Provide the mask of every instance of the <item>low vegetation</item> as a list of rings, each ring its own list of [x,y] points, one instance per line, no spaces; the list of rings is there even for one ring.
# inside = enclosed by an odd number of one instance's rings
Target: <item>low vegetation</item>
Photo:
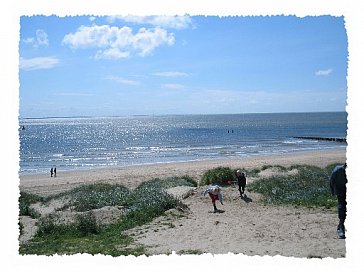
[[[22,192],[19,199],[20,214],[38,218],[38,231],[32,240],[20,246],[20,254],[39,254],[44,255],[86,253],[117,256],[124,255],[141,255],[146,253],[145,247],[135,244],[133,238],[125,234],[126,230],[148,223],[168,210],[174,208],[187,208],[182,202],[167,193],[166,189],[178,186],[197,186],[197,181],[187,176],[162,179],[155,179],[141,183],[138,187],[132,190],[120,185],[99,184],[83,186],[64,193],[45,198]],[[338,164],[332,164],[324,168],[307,165],[294,165],[289,167],[267,165],[260,168],[250,169],[240,168],[250,177],[254,177],[254,182],[248,184],[247,189],[263,195],[263,202],[277,205],[286,204],[310,207],[322,207],[331,208],[336,206],[336,199],[331,194],[329,188],[329,178],[333,168]],[[60,210],[71,210],[79,212],[73,222],[66,223],[59,220],[60,211],[41,217],[39,213],[32,209],[31,205],[38,202],[45,203],[58,198],[62,198],[67,201],[65,206]],[[236,180],[235,175],[236,169],[225,167],[219,167],[205,172],[201,179],[200,186],[216,183],[222,186],[228,185],[228,181]],[[98,222],[93,211],[106,206],[119,206],[123,208],[123,213],[116,223],[104,225]],[[274,169],[273,175],[266,177],[259,177],[259,172]],[[187,250],[178,252],[180,254],[201,254],[200,250]],[[24,226],[19,223],[20,231],[24,233]]]
[[[87,186],[83,186],[62,194],[47,198],[47,202],[53,198],[66,198],[70,201],[63,209],[70,208],[83,213],[77,215],[75,221],[71,223],[62,223],[59,219],[59,212],[51,214],[39,219],[38,230],[34,238],[29,242],[20,246],[20,254],[41,254],[46,255],[83,253],[98,254],[98,253],[115,256],[126,255],[141,255],[145,253],[144,247],[132,245],[133,241],[132,237],[124,235],[124,231],[129,229],[149,222],[171,208],[186,207],[181,201],[168,194],[165,189],[177,186],[194,186],[198,183],[189,177],[174,177],[165,179],[156,179],[145,182],[141,184],[135,189],[131,190],[119,185],[111,185],[99,184]],[[105,225],[97,222],[92,210],[105,206],[124,206],[125,212],[117,222],[113,224]],[[40,202],[45,201],[40,199]]]
[[[235,181],[237,180],[236,176],[236,172],[238,169],[232,169],[228,167],[218,167],[213,169],[212,169],[205,172],[202,176],[200,184],[201,186],[213,184],[217,184],[221,186],[225,186],[229,185],[228,181]],[[249,177],[257,177],[261,171],[263,171],[267,169],[275,168],[282,172],[286,172],[289,170],[288,169],[282,166],[278,165],[265,165],[260,168],[249,169],[243,168],[239,168],[240,171],[241,170]]]
[[[334,167],[340,163],[335,164],[331,164],[324,168],[320,168],[315,166],[305,165],[294,165],[287,167],[276,165],[265,165],[260,168],[249,169],[239,168],[246,173],[247,177],[256,178],[255,182],[247,185],[247,189],[262,194],[264,198],[264,202],[269,204],[287,204],[310,207],[322,207],[331,208],[335,206],[337,202],[335,197],[331,195],[329,187],[329,178]],[[201,179],[201,185],[217,184],[221,186],[227,186],[231,180],[236,180],[235,174],[236,170],[228,167],[217,167],[204,173]],[[269,177],[259,178],[259,174],[266,170],[274,170],[276,174]],[[288,171],[297,170],[293,174]]]
[[[72,190],[67,194],[70,199],[69,205],[76,211],[83,212],[108,206],[123,206],[127,204],[127,199],[130,194],[130,190],[126,187],[121,185],[116,185],[104,184],[98,183],[100,184],[87,185],[81,186]]]
[[[236,179],[235,173],[233,172],[235,171],[228,167],[218,167],[207,171],[202,175],[200,183],[200,186],[208,185],[213,184],[217,184],[223,186],[228,185],[228,181],[232,181]]]
[[[44,202],[44,198],[34,194],[23,192],[21,192],[19,198],[19,215],[22,216],[29,216],[34,219],[38,218],[40,217],[40,213],[38,212],[33,208],[31,208],[31,204],[34,204],[38,202]]]
[[[332,196],[329,187],[329,178],[333,169],[338,164],[332,164],[324,168],[307,165],[294,165],[288,168],[276,166],[269,166],[264,169],[273,167],[275,168],[279,167],[280,170],[284,172],[295,169],[297,170],[297,174],[280,174],[265,178],[260,178],[253,183],[248,185],[248,190],[260,193],[264,196],[264,202],[274,204],[287,204],[310,207],[322,207],[331,208],[335,206],[337,202],[334,196]]]

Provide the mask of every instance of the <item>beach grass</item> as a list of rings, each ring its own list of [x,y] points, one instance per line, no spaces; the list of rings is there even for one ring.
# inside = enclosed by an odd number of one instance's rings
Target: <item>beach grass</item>
[[[130,190],[126,187],[122,185],[114,185],[98,183],[97,184],[87,185],[81,186],[72,190],[67,194],[70,199],[69,206],[70,206],[77,211],[82,212],[100,208],[107,206],[123,206],[127,204],[127,199],[130,194]]]
[[[66,192],[45,198],[25,193],[21,193],[19,209],[21,214],[26,215],[32,214],[29,205],[38,202],[45,203],[58,198],[63,198],[68,202],[61,210],[72,209],[80,213],[72,223],[60,223],[57,213],[38,218],[38,230],[35,236],[28,242],[20,245],[19,254],[33,254],[46,255],[83,253],[112,255],[110,256],[132,255],[136,256],[146,254],[144,246],[136,244],[132,236],[126,235],[125,231],[137,226],[143,225],[162,215],[168,210],[174,208],[180,208],[185,209],[187,206],[177,199],[167,193],[166,189],[178,186],[187,186],[196,187],[198,182],[187,176],[154,179],[141,183],[134,189],[129,189],[123,186],[98,183],[92,185],[82,186]],[[309,165],[294,165],[287,167],[276,165],[266,165],[259,168],[249,169],[240,168],[246,172],[248,177],[256,177],[255,181],[247,185],[248,190],[262,194],[264,203],[278,205],[293,205],[297,206],[333,208],[337,203],[335,197],[331,195],[329,188],[329,178],[333,168],[338,164],[331,164],[323,168]],[[236,170],[226,167],[218,167],[205,172],[202,177],[200,186],[219,181],[222,186],[229,180],[233,180]],[[122,206],[124,211],[116,223],[104,225],[96,220],[93,210],[104,206]],[[273,175],[266,177],[258,177],[262,171],[274,169]],[[188,250],[179,254],[200,254],[200,250]]]
[[[38,202],[43,202],[46,200],[42,197],[34,194],[24,192],[20,192],[20,195],[18,200],[19,208],[19,215],[22,216],[29,216],[34,219],[39,218],[41,213],[37,212],[34,208],[31,208],[31,204],[34,204]]]
[[[277,165],[264,165],[259,168],[249,169],[239,168],[246,173],[247,177],[257,177],[262,172],[268,170],[273,170],[277,174],[267,177],[259,178],[253,183],[247,185],[248,190],[259,193],[263,195],[263,202],[270,204],[286,204],[310,207],[318,207],[333,208],[337,203],[336,198],[332,196],[329,187],[329,180],[331,173],[335,166],[342,163],[335,163],[322,168],[309,165],[292,165],[288,167]],[[217,184],[221,186],[228,186],[228,180],[235,180],[235,173],[237,169],[233,169],[228,167],[218,167],[207,171],[202,176],[201,181],[201,185]],[[293,170],[297,170],[293,175],[288,172]]]
[[[31,196],[40,202],[48,202],[53,198],[65,198],[70,202],[62,209],[72,208],[83,213],[76,216],[76,221],[66,224],[59,221],[59,213],[50,214],[40,218],[38,225],[38,231],[32,240],[25,244],[20,245],[19,254],[38,254],[42,255],[65,254],[83,253],[98,254],[98,253],[115,256],[126,255],[140,255],[144,254],[145,250],[143,246],[133,246],[133,238],[124,234],[126,230],[145,224],[162,215],[169,209],[181,207],[183,208],[187,207],[180,200],[175,198],[167,193],[166,189],[170,187],[181,186],[190,186],[197,185],[197,182],[188,177],[174,177],[163,179],[155,179],[144,182],[132,191],[120,185],[97,184],[79,187],[67,192],[48,197],[46,200],[37,198],[37,196]],[[92,210],[101,206],[111,206],[114,205],[123,205],[126,211],[116,223],[105,225],[97,222]]]
[[[298,171],[294,174],[279,174],[264,178],[260,178],[253,183],[247,186],[248,190],[260,193],[264,196],[263,202],[270,204],[286,204],[309,207],[318,207],[333,208],[337,203],[336,198],[330,194],[329,180],[332,170],[338,164],[331,164],[324,168],[308,165],[293,165],[288,168],[282,167],[278,168],[285,172],[296,169]],[[277,168],[277,166],[269,166],[264,168],[266,169],[272,167]]]
[[[233,169],[229,167],[224,167],[220,166],[209,170],[204,173],[201,178],[200,185],[201,186],[215,184],[222,186],[228,186],[230,181],[237,181],[236,174],[237,169]],[[278,165],[264,165],[260,168],[248,169],[243,167],[238,169],[245,173],[249,177],[258,177],[259,173],[265,170],[275,168],[284,173],[288,171],[286,167]]]
[[[207,171],[202,175],[200,183],[200,186],[208,185],[213,184],[217,184],[221,186],[225,186],[228,185],[228,181],[232,181],[236,179],[235,178],[234,170],[228,167],[218,167]]]

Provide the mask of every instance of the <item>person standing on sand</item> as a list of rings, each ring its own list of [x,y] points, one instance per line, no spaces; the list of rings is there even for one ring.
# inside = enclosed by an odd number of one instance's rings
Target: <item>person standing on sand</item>
[[[236,175],[238,182],[238,188],[240,195],[241,199],[242,198],[245,191],[246,183],[246,177],[244,172],[240,170],[238,170],[236,171]]]
[[[216,185],[211,185],[205,190],[203,194],[205,197],[206,193],[208,193],[212,201],[214,209],[214,213],[219,212],[219,211],[216,206],[216,200],[219,200],[221,204],[222,205],[223,205],[223,201],[222,190],[220,186]]]
[[[53,166],[50,171],[51,177],[53,177]]]
[[[343,165],[339,165],[335,167],[331,175],[330,180],[330,189],[332,194],[337,196],[338,204],[338,213],[339,223],[337,227],[337,233],[340,239],[345,239],[345,227],[344,223],[346,218],[346,204],[347,206],[346,197],[346,186],[347,182],[346,169],[347,166],[346,163]]]
[[[54,177],[56,177],[56,166],[54,169]]]

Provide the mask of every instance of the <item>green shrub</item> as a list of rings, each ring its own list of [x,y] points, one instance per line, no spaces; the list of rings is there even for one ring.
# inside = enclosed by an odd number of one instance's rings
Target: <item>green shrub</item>
[[[19,202],[19,215],[22,216],[29,216],[34,219],[36,219],[40,217],[41,216],[39,212],[33,208],[30,207],[30,204],[28,204],[24,202]]]
[[[86,212],[88,213],[81,214],[76,216],[75,226],[76,226],[77,231],[81,233],[81,235],[96,234],[100,233],[100,226],[97,222],[96,218],[93,212]]]
[[[192,178],[188,176],[183,176],[181,177],[170,177],[164,178],[162,179],[158,178],[143,182],[137,187],[139,188],[143,188],[145,184],[146,185],[150,185],[157,186],[161,188],[166,189],[179,186],[183,186],[196,187],[197,185],[197,181]]]
[[[27,203],[27,204],[31,204],[39,202],[43,202],[45,198],[38,195],[21,191],[20,194],[19,201],[21,201]]]
[[[269,169],[275,168],[281,170],[279,171],[286,172],[287,170],[287,168],[283,166],[279,165],[263,165],[261,169],[263,171]]]
[[[156,211],[164,212],[165,211],[183,204],[165,191],[164,185],[163,181],[157,180],[152,180],[147,182],[140,184],[130,195],[127,202],[128,203],[127,208],[127,212],[144,210],[148,208],[152,208]]]
[[[44,200],[44,198],[37,195],[24,192],[20,192],[19,200],[19,215],[22,216],[29,216],[33,218],[39,218],[41,214],[34,209],[30,207],[30,205],[39,202],[43,202]]]
[[[64,197],[70,198],[79,210],[91,209],[106,205],[122,205],[126,208],[125,213],[118,222],[108,225],[100,226],[91,212],[80,215],[76,217],[76,221],[72,224],[62,224],[59,217],[60,214],[56,213],[41,218],[38,224],[38,231],[35,237],[29,242],[20,246],[19,252],[22,254],[42,254],[51,255],[56,253],[61,254],[86,253],[96,254],[99,253],[115,256],[126,255],[141,255],[145,253],[144,247],[140,246],[132,247],[133,239],[122,232],[126,230],[149,222],[161,215],[167,210],[178,207],[186,208],[187,206],[167,193],[165,189],[172,187],[185,185],[192,186],[198,184],[194,180],[188,177],[174,177],[163,179],[156,179],[142,183],[135,190],[129,190],[123,187],[100,184],[80,187],[66,193],[59,194],[48,199]]]
[[[186,181],[182,184],[185,186],[197,187],[198,184],[196,180],[191,177],[187,175],[185,175],[181,177],[174,177],[174,179],[176,179],[180,180],[181,179]],[[178,185],[181,186],[183,185]]]
[[[130,193],[129,189],[122,185],[116,185],[104,184],[98,183],[100,184],[87,185],[76,188],[69,192],[70,198],[71,198],[70,205],[77,211],[82,212],[100,208],[106,206],[122,206],[126,204],[126,201]]]
[[[157,217],[158,217],[164,213],[163,209],[152,207],[145,207],[143,208],[139,207],[138,209],[136,208],[129,210],[127,214],[122,217],[120,223],[119,221],[119,226],[121,230],[127,230],[133,228],[137,226],[141,226],[145,224],[150,222]]]
[[[200,186],[213,184],[224,185],[228,185],[228,181],[236,180],[234,170],[228,167],[219,167],[206,171],[203,175],[202,174]]]
[[[84,236],[92,234],[97,234],[101,231],[101,226],[97,222],[96,218],[93,212],[89,212],[77,215],[74,222],[67,224],[61,223],[59,214],[55,213],[54,214],[50,214],[40,219],[38,225],[37,236],[40,237],[50,235],[57,236],[61,236],[66,234],[70,235],[71,234],[79,236]]]
[[[38,225],[37,236],[42,236],[50,234],[57,235],[64,233],[65,233],[70,230],[70,226],[68,226],[64,224],[59,224],[59,220],[60,218],[58,214],[50,214],[46,216],[41,218],[40,219]]]
[[[247,177],[257,177],[261,170],[258,168],[256,168],[249,170],[250,169],[246,170],[243,168],[241,169],[246,173]]]
[[[290,167],[290,169],[297,169],[298,173],[294,175],[277,175],[267,178],[263,178],[259,179],[253,183],[248,185],[249,190],[263,194],[265,202],[279,204],[290,204],[306,206],[321,206],[329,208],[335,206],[336,202],[335,198],[330,194],[329,183],[326,169],[322,169],[318,167],[306,165],[295,165]]]

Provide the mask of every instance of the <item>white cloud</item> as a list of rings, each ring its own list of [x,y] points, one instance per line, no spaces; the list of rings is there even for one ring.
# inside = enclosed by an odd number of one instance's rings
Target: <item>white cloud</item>
[[[118,83],[129,85],[139,85],[140,83],[140,82],[132,80],[126,79],[122,77],[114,76],[108,76],[104,78],[107,80],[109,80],[114,81]]]
[[[70,33],[64,36],[63,43],[74,49],[85,48],[97,48],[99,49],[95,57],[98,59],[102,58],[117,59],[130,57],[133,52],[135,52],[141,56],[145,56],[152,53],[156,48],[162,45],[173,45],[175,41],[174,35],[161,28],[150,29],[142,28],[135,34],[133,34],[133,30],[128,27],[118,27],[106,25],[98,26],[97,24],[92,26],[82,26],[74,33]]]
[[[43,46],[46,47],[49,45],[48,36],[46,32],[42,29],[37,29],[35,33],[35,37],[30,37],[23,40],[24,43],[32,45],[34,47],[39,47]]]
[[[36,57],[38,58],[34,58],[28,59],[20,58],[20,62],[19,65],[20,69],[27,70],[33,70],[46,69],[50,69],[54,67],[59,63],[59,59],[52,57]]]
[[[330,68],[330,69],[323,70],[319,70],[315,72],[315,75],[318,76],[327,76],[331,74],[333,70],[333,69]]]
[[[36,36],[34,37],[30,37],[23,40],[24,43],[29,44],[36,48],[42,46],[47,47],[49,44],[48,36],[46,32],[45,31],[41,29],[37,29],[36,32]]]
[[[168,89],[179,90],[184,88],[184,86],[180,84],[177,84],[171,83],[169,84],[162,84],[162,88]]]
[[[22,40],[24,42],[22,43],[28,44],[32,44],[32,46],[35,42],[35,38],[34,37],[30,37]]]
[[[97,24],[93,26],[80,26],[76,32],[65,35],[62,42],[67,45],[74,49],[85,48],[94,48],[92,47],[101,48],[105,48],[109,47],[116,42],[118,36],[121,37],[127,37],[131,35],[132,30],[126,27],[122,28],[115,27],[111,27],[107,25],[98,26]]]
[[[177,29],[185,29],[191,26],[192,26],[192,21],[191,17],[187,15],[181,16],[132,16],[128,15],[130,16],[112,16],[108,17],[108,22],[113,22],[117,20],[121,20],[125,22],[139,24],[143,24],[152,25],[157,27]]]
[[[133,37],[132,42],[133,47],[139,50],[140,51],[139,55],[144,56],[149,54],[157,47],[163,44],[166,44],[170,46],[174,44],[175,40],[174,35],[171,33],[168,34],[166,30],[159,28],[157,28],[152,31],[148,30],[144,28],[141,28],[137,34]]]
[[[49,45],[48,36],[46,32],[44,30],[38,29],[36,32],[36,38],[38,45],[43,46],[47,46]]]
[[[173,71],[167,71],[163,72],[159,72],[153,73],[154,76],[171,77],[175,77],[188,76],[188,74],[183,72]]]
[[[121,59],[130,57],[130,52],[124,51],[122,51],[118,48],[111,48],[104,50],[100,50],[96,53],[95,58],[98,59]]]

